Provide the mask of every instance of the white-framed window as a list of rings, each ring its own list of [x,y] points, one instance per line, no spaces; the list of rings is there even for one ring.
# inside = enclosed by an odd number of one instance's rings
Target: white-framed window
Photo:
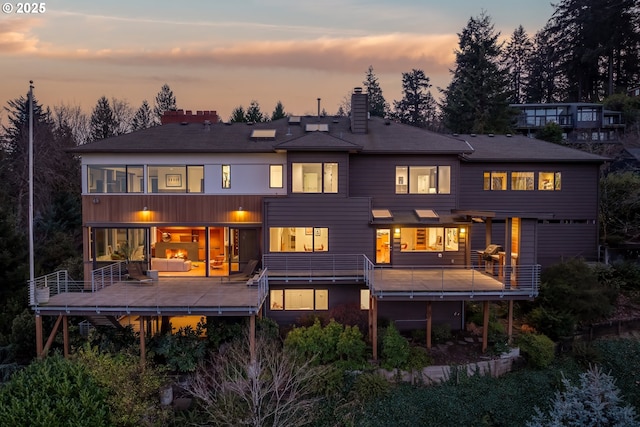
[[[144,169],[142,165],[89,165],[87,168],[87,191],[90,193],[142,193],[144,190]]]

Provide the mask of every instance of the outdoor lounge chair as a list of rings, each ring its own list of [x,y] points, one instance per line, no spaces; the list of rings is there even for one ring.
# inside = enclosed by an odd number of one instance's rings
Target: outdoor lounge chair
[[[148,276],[142,271],[142,267],[140,263],[132,262],[127,265],[128,275],[129,279],[139,282],[152,282],[153,279]]]
[[[230,274],[228,277],[228,281],[233,282],[245,282],[250,279],[253,275],[256,269],[258,264],[258,260],[253,259],[248,261],[248,262],[242,271],[237,273]]]

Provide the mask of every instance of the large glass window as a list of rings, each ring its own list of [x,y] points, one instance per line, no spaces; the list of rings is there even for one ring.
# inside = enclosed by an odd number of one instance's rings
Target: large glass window
[[[287,289],[283,290],[270,290],[270,310],[328,310],[328,290],[324,289]]]
[[[402,228],[400,233],[401,241],[401,252],[410,252],[429,251],[440,252],[444,250],[444,228],[440,227],[429,227],[427,228]]]
[[[338,163],[292,163],[292,192],[297,193],[338,193]]]
[[[581,122],[585,121],[589,122],[593,122],[598,120],[598,110],[593,107],[579,107],[577,113],[577,121]]]
[[[395,180],[396,194],[446,194],[450,193],[450,183],[451,177],[450,166],[396,166],[396,176]]]
[[[269,188],[283,188],[283,165],[269,165]]]
[[[538,190],[557,191],[561,190],[561,172],[540,172],[538,182]]]
[[[525,190],[529,191],[534,190],[534,172],[511,172],[511,190]]]
[[[204,166],[198,166],[172,165],[154,166],[148,166],[148,193],[183,193],[187,192],[200,193],[204,191],[203,185],[204,179]]]
[[[92,251],[95,246],[95,252],[91,255],[97,261],[115,261],[120,260],[139,261],[145,259],[145,229],[139,228],[95,228],[92,235],[94,239],[94,245],[91,245]]]
[[[316,227],[271,227],[269,230],[270,239],[269,248],[270,252],[328,252],[328,228]]]
[[[483,190],[507,190],[507,172],[492,171],[490,172],[484,172],[483,177],[484,175]]]
[[[87,170],[88,181],[87,186],[89,193],[142,193],[144,188],[143,179],[143,166],[137,165],[121,165],[117,166],[103,165],[90,165]]]

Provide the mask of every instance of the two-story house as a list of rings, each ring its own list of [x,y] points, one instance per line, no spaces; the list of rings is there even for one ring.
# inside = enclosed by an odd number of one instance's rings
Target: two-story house
[[[323,314],[346,303],[369,313],[369,337],[375,344],[378,318],[394,320],[400,329],[426,328],[429,347],[432,323],[449,323],[453,329],[464,328],[464,302],[483,302],[487,323],[489,301],[529,300],[537,296],[540,267],[570,256],[596,257],[599,167],[604,158],[521,136],[482,136],[442,135],[367,115],[367,94],[357,87],[352,96],[351,117],[296,116],[265,123],[217,123],[213,120],[185,120],[80,146],[72,151],[82,159],[82,183],[85,278],[81,285],[57,274],[32,283],[32,304],[37,315],[58,315],[64,324],[67,315],[106,316],[115,321],[122,316],[138,316],[142,333],[158,329],[156,318],[195,316],[246,316],[254,328],[256,316],[266,316],[288,324],[305,314]],[[139,283],[125,279],[127,263],[142,263],[151,280]],[[45,280],[54,285],[47,303],[37,300],[36,290]],[[232,280],[239,272],[248,274],[240,281]],[[492,243],[496,251],[484,251]]]

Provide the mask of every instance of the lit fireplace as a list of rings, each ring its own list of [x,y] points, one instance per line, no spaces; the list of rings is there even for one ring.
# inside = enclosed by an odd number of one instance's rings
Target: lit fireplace
[[[166,249],[165,251],[165,255],[167,259],[171,258],[188,259],[188,254],[187,250],[183,249]]]

